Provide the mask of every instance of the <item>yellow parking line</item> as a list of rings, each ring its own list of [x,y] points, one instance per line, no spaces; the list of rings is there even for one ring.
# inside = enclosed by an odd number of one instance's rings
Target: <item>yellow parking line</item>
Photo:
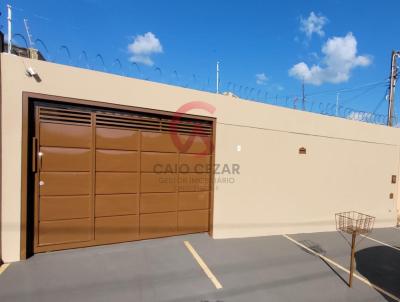
[[[208,277],[212,282],[217,289],[222,289],[222,285],[211,271],[206,264],[198,254],[192,246],[188,241],[184,241],[184,243],[187,248],[203,270]]]
[[[0,275],[11,265],[9,264],[4,264],[0,266]]]
[[[283,235],[283,238],[284,237],[300,247],[315,255],[319,257],[325,261],[335,266],[348,274],[350,274],[349,270],[332,260],[316,252],[299,242],[287,235]],[[399,298],[383,289],[380,287],[370,282],[370,281],[363,277],[355,273],[354,274],[353,276],[365,284],[374,289],[389,297],[395,301],[400,302],[400,298]]]
[[[370,240],[385,246],[389,247],[398,251],[400,251],[400,248],[396,247],[386,243],[373,238],[365,235],[360,235]]]

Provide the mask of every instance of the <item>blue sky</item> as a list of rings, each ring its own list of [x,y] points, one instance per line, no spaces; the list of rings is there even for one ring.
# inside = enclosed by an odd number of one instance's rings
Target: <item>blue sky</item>
[[[51,58],[64,64],[69,60],[59,46],[66,45],[71,53],[72,65],[85,66],[82,50],[87,53],[90,65],[101,68],[97,54],[102,54],[108,71],[120,73],[116,59],[119,59],[126,74],[138,74],[137,65],[144,77],[171,83],[188,84],[192,87],[214,89],[216,60],[221,62],[221,84],[224,89],[254,88],[252,93],[271,98],[301,95],[301,83],[304,78],[307,99],[323,102],[335,102],[337,90],[357,87],[377,82],[376,86],[368,86],[354,91],[340,93],[340,100],[343,104],[362,110],[373,111],[384,95],[386,88],[383,82],[389,75],[390,53],[392,49],[400,48],[400,27],[396,21],[400,12],[400,2],[395,0],[377,1],[256,1],[252,0],[240,1],[189,1],[185,0],[109,1],[86,0],[78,1],[42,1],[8,0],[13,7],[14,33],[25,34],[23,19],[28,18],[33,38],[43,40],[48,48]],[[5,31],[5,2],[1,5],[3,31]],[[385,112],[386,104],[381,102],[379,112]],[[36,42],[36,46],[44,52],[42,44]],[[22,45],[22,40],[16,36],[15,41]]]

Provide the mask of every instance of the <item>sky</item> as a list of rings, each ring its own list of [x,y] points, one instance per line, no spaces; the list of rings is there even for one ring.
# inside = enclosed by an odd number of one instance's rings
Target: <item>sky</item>
[[[392,49],[400,49],[400,27],[396,21],[400,12],[400,0],[375,1],[371,0],[355,1],[333,0],[329,1],[301,0],[263,1],[249,0],[243,1],[187,0],[105,1],[95,0],[67,1],[63,0],[49,1],[8,0],[13,8],[13,33],[22,35],[27,39],[23,19],[27,17],[31,35],[36,47],[48,58],[57,62],[102,70],[101,57],[107,71],[200,89],[215,90],[216,62],[220,62],[220,89],[249,94],[268,102],[277,97],[281,98],[301,96],[303,81],[307,100],[335,103],[338,97],[340,104],[360,110],[382,113],[386,111],[387,104],[385,96],[390,68],[390,57]],[[2,31],[6,32],[6,7],[3,1],[0,7]],[[17,34],[13,42],[22,45],[26,42]],[[68,58],[66,47],[71,54]],[[400,104],[395,110],[400,111]]]

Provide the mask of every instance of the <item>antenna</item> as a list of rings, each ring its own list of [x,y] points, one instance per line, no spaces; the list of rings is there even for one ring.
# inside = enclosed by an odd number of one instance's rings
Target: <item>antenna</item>
[[[24,23],[26,32],[28,37],[30,47],[31,49],[34,45],[34,44],[31,33],[30,32],[28,24],[28,19],[24,19]]]
[[[12,12],[11,7],[8,3],[7,5],[8,17],[7,16],[8,26],[8,53],[11,54],[12,44],[12,27],[11,29],[12,23]]]

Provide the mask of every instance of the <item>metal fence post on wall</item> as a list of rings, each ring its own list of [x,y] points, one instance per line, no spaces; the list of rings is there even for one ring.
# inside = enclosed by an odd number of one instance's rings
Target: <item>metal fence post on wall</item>
[[[8,26],[8,53],[11,54],[12,44],[12,12],[11,5],[7,4],[7,8],[8,14],[7,18]]]
[[[216,93],[219,94],[219,60],[216,65]]]

